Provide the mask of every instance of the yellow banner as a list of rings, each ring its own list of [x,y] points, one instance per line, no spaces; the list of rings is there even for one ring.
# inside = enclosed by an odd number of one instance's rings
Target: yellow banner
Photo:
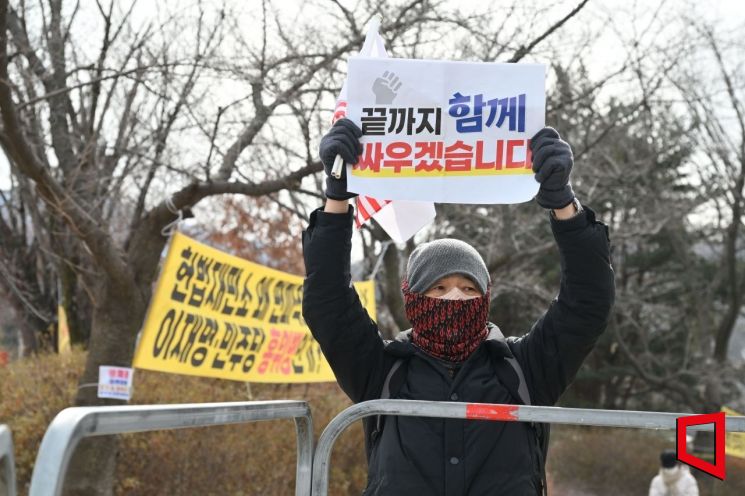
[[[173,236],[143,327],[133,365],[138,368],[183,374],[253,382],[290,383],[334,381],[334,376],[316,341],[312,337],[302,317],[302,298],[303,278],[259,265],[217,250],[176,232]],[[370,316],[375,319],[374,282],[355,282],[355,287]]]
[[[725,451],[726,455],[745,459],[745,433],[731,433],[727,432],[725,439]],[[722,411],[727,415],[736,416],[742,416],[742,414],[726,407],[722,407]]]

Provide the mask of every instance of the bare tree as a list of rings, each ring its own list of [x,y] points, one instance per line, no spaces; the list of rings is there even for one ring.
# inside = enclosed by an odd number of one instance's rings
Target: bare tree
[[[144,316],[151,285],[165,240],[160,231],[176,218],[176,212],[191,208],[207,197],[224,194],[260,196],[299,187],[302,178],[320,170],[320,163],[310,157],[255,168],[241,157],[254,145],[259,150],[270,119],[295,103],[325,90],[318,83],[332,78],[340,59],[361,44],[361,34],[311,46],[299,40],[310,39],[312,28],[293,28],[298,37],[290,38],[281,18],[265,2],[262,25],[265,34],[257,45],[244,46],[245,59],[238,62],[223,59],[229,50],[219,50],[231,27],[226,11],[209,14],[199,11],[192,39],[176,35],[185,19],[174,16],[161,26],[150,24],[135,30],[131,21],[132,4],[121,10],[118,3],[97,4],[101,38],[99,51],[93,56],[85,53],[73,28],[80,14],[76,5],[67,10],[59,0],[34,5],[1,3],[0,26],[3,36],[0,51],[0,109],[2,113],[1,142],[16,177],[28,181],[35,208],[57,228],[46,231],[61,262],[56,268],[69,267],[91,300],[92,308],[88,358],[76,399],[78,405],[102,404],[92,387],[100,364],[127,365],[131,362],[135,337]],[[83,444],[71,467],[67,489],[72,495],[110,492],[115,444],[106,441]],[[209,79],[227,72],[240,83],[238,99],[243,105],[211,112],[212,126],[205,125]],[[191,132],[208,142],[207,161],[192,160],[183,165],[177,139],[184,140]],[[389,24],[387,33],[397,34],[415,24],[420,1],[398,7],[398,21]],[[164,200],[152,199],[158,179],[178,187]],[[275,49],[265,33],[273,22],[282,47]],[[241,34],[233,30],[234,43],[240,42]],[[227,116],[239,118],[226,124]],[[232,180],[243,173],[244,181]]]
[[[711,71],[693,71],[690,64],[671,78],[683,100],[684,106],[695,126],[696,143],[700,151],[693,164],[698,180],[701,203],[700,214],[706,219],[698,230],[700,236],[699,249],[708,259],[707,271],[709,275],[698,282],[698,323],[701,329],[709,368],[720,369],[720,374],[710,374],[705,382],[706,408],[717,409],[731,396],[726,379],[722,381],[721,369],[729,370],[728,352],[731,339],[745,302],[745,268],[742,257],[743,243],[742,223],[745,204],[745,98],[742,89],[742,44],[737,36],[728,38],[726,34],[717,35],[712,26],[698,20],[688,20],[688,33],[698,44],[691,51],[691,59],[704,60]],[[706,74],[714,74],[713,78],[706,80]]]
[[[228,218],[220,195],[244,195],[257,199],[230,204],[273,214],[251,216],[257,230],[281,224],[291,231],[319,200],[322,167],[315,154],[318,137],[327,129],[334,100],[344,76],[344,59],[362,46],[365,24],[376,12],[384,17],[382,33],[393,56],[515,62],[538,56],[552,61],[548,122],[559,128],[573,145],[578,164],[574,189],[613,227],[620,300],[609,331],[599,344],[586,381],[579,381],[576,397],[616,407],[643,396],[695,407],[708,399],[711,393],[696,387],[701,353],[722,362],[745,291],[740,252],[745,126],[736,78],[712,32],[702,31],[721,73],[727,102],[740,122],[734,135],[710,109],[714,102],[693,79],[670,77],[684,51],[671,52],[676,39],[662,47],[652,37],[660,23],[661,1],[619,67],[600,78],[589,76],[583,60],[602,24],[589,29],[564,62],[554,45],[572,24],[588,25],[585,0],[569,5],[521,9],[518,2],[463,11],[450,2],[427,0],[373,2],[313,1],[290,12],[283,3],[264,0],[246,12],[240,7],[173,9],[159,3],[144,15],[134,3],[112,1],[83,5],[53,0],[0,2],[0,144],[10,163],[13,181],[0,216],[0,283],[26,319],[26,340],[33,347],[35,331],[53,324],[58,301],[73,315],[74,338],[88,346],[88,358],[75,401],[79,405],[108,404],[94,395],[99,365],[129,365],[165,241],[161,231],[183,214],[218,223]],[[553,297],[558,265],[545,218],[529,207],[439,206],[439,223],[422,237],[459,234],[484,253],[494,280],[492,316],[509,333],[522,333]],[[363,230],[364,270],[369,275],[380,258],[379,283],[385,302],[381,319],[387,332],[407,326],[399,288],[405,260],[414,245],[392,246],[378,227]],[[67,489],[70,494],[109,493],[116,445],[107,439],[82,444],[71,468]],[[705,198],[713,198],[719,222],[706,230],[690,226],[686,215]],[[699,144],[715,159],[702,169],[701,191],[691,189],[685,173]],[[695,251],[699,238],[722,260],[716,276],[701,288],[690,288],[711,265]],[[680,108],[666,100],[673,80],[695,120],[677,119]],[[610,100],[603,91],[620,77],[631,90]],[[235,236],[212,232],[212,240],[227,242]],[[657,51],[673,55],[660,61],[649,57]],[[688,141],[694,127],[699,141]]]
[[[334,26],[291,19],[278,5],[265,0],[252,15],[257,30],[241,29],[239,13],[228,9],[206,11],[200,4],[188,11],[161,12],[138,25],[134,3],[96,2],[95,7],[53,0],[33,2],[0,2],[0,83],[1,143],[17,182],[27,188],[22,204],[36,213],[28,219],[38,237],[21,237],[19,223],[2,225],[10,229],[5,268],[19,260],[17,255],[43,239],[43,269],[54,269],[47,286],[58,285],[63,301],[88,300],[90,312],[87,361],[75,402],[78,406],[112,403],[98,398],[90,384],[97,382],[98,365],[128,365],[150,295],[150,288],[166,238],[160,233],[164,227],[211,196],[227,194],[275,197],[282,205],[305,204],[294,195],[303,194],[302,180],[320,171],[313,144],[327,119],[319,119],[319,109],[328,108],[340,85],[342,60],[362,45],[364,24],[375,13],[382,13],[386,20],[381,34],[403,52],[427,35],[430,44],[454,18],[473,23],[481,16],[461,17],[439,2],[416,0],[394,3],[362,3],[352,10],[337,2],[315,5]],[[69,494],[109,493],[116,444],[108,440],[96,440],[82,444],[71,466],[66,489]],[[34,281],[33,274],[15,274],[12,280]],[[526,36],[523,52],[538,38]],[[55,304],[46,302],[44,321]],[[545,28],[554,30],[566,21]],[[32,286],[25,292],[40,293]],[[46,298],[54,300],[55,289]]]
[[[45,238],[41,229],[44,221],[35,210],[35,203],[28,201],[28,189],[15,182],[8,192],[0,192],[0,275],[3,291],[18,317],[19,334],[22,354],[34,353],[45,343],[51,343],[51,338],[47,331],[55,321],[56,299],[56,284],[51,272],[47,270],[45,248],[41,244]]]

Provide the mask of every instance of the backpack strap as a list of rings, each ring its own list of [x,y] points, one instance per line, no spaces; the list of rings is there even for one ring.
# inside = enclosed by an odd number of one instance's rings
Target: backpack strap
[[[395,361],[387,375],[385,379],[380,397],[380,399],[390,399],[391,395],[391,391],[390,387],[392,379],[397,370],[401,367],[404,362],[404,359],[400,358]]]
[[[383,340],[384,344],[384,352],[388,355],[394,357],[393,364],[386,374],[382,388],[378,399],[387,399],[397,395],[406,377],[407,365],[409,358],[415,354],[416,349],[410,342],[410,337],[411,329],[398,334],[394,340]],[[377,416],[366,417],[362,420],[365,437],[365,448],[367,457],[369,461],[375,443],[382,432],[384,420],[384,416],[379,415]]]
[[[521,400],[524,405],[532,405],[529,391],[525,377],[522,368],[517,360],[513,357],[503,357],[516,373],[518,377],[518,385],[516,391],[517,398]]]
[[[510,377],[505,377],[504,368],[499,366],[499,362],[495,363],[495,368],[500,380],[514,398],[518,400],[525,405],[532,405],[529,391],[523,370],[519,362],[512,356],[504,356],[500,358],[510,366],[517,376],[518,380],[516,385]],[[547,484],[545,467],[548,449],[549,437],[550,432],[549,425],[544,423],[530,422],[529,425],[534,433],[535,442],[535,447],[538,458],[541,488],[541,494],[547,495]]]
[[[397,371],[399,371],[405,363],[404,358],[399,358],[394,362],[385,379],[381,393],[380,399],[390,399],[391,395],[391,383],[393,378]],[[378,436],[382,431],[382,427],[383,415],[377,415],[376,420],[376,426],[372,436]],[[402,384],[402,380],[406,371],[404,366],[401,373],[395,378],[397,379],[394,383],[394,387],[396,394]]]

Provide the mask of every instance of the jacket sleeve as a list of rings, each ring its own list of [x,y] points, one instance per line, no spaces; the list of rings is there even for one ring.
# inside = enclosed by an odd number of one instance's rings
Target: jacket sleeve
[[[607,226],[596,220],[595,213],[585,206],[583,212],[568,220],[557,220],[551,217],[551,227],[560,252],[561,279],[559,292],[547,311],[533,326],[529,333],[511,342],[511,348],[522,365],[530,391],[533,405],[553,405],[574,379],[581,365],[606,327],[614,299],[614,276],[610,259],[610,245]]]
[[[379,397],[384,377],[384,368],[391,359],[383,350],[384,346],[376,323],[369,317],[351,283],[350,266],[353,211],[351,205],[347,214],[324,213],[320,208],[311,214],[309,227],[303,233],[303,249],[306,272],[302,306],[304,318],[330,365],[340,386],[354,403]]]

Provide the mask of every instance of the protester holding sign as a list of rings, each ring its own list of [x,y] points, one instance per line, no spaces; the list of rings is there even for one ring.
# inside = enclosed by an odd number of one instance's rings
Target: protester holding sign
[[[367,315],[350,283],[350,257],[353,215],[344,175],[337,180],[329,175],[337,153],[354,165],[362,150],[359,140],[363,133],[350,119],[338,121],[321,142],[320,154],[327,173],[326,206],[311,213],[310,224],[303,236],[306,277],[304,285],[303,315],[344,391],[355,402],[387,397],[403,399],[486,403],[554,405],[567,388],[606,325],[614,293],[607,226],[597,221],[593,211],[579,204],[568,181],[574,160],[569,145],[551,128],[542,129],[531,141],[532,167],[540,187],[535,200],[550,212],[550,224],[561,255],[561,282],[559,295],[527,334],[519,338],[504,338],[496,325],[488,322],[491,278],[483,259],[473,247],[461,241],[449,239],[422,244],[410,256],[403,285],[406,313],[413,327],[390,342],[381,339],[376,323]],[[365,419],[365,437],[369,468],[366,495],[517,495],[540,494],[545,488],[544,470],[546,433],[527,423],[471,421],[391,416],[384,419]]]

